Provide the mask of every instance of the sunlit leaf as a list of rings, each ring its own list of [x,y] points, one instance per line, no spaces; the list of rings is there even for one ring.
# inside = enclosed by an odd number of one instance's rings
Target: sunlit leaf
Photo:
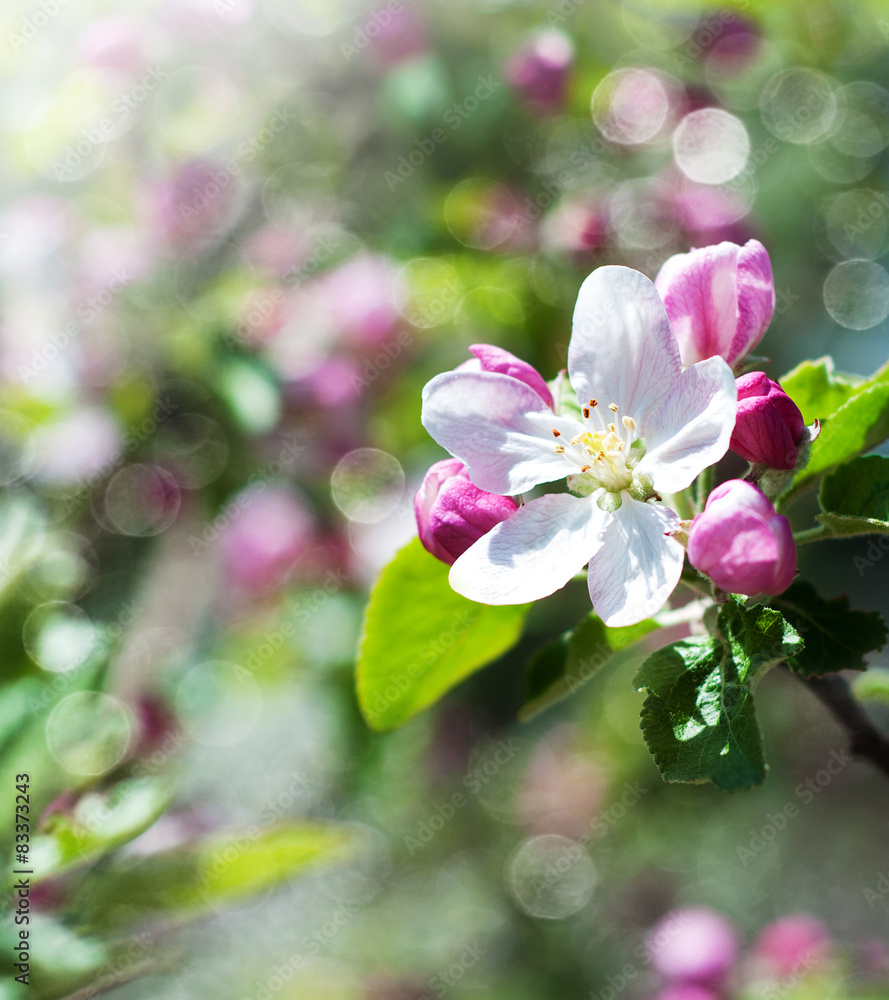
[[[723,605],[716,620],[716,637],[696,636],[672,644],[652,654],[639,669],[634,682],[637,689],[648,691],[640,719],[645,740],[664,779],[673,782],[710,782],[728,792],[743,789],[762,783],[766,770],[760,730],[754,711],[753,686],[768,668],[802,649],[802,639],[777,611],[759,605],[749,609],[734,599]]]
[[[514,645],[519,637],[528,606],[489,606],[472,602],[453,591],[448,584],[448,567],[427,553],[417,538],[404,547],[384,569],[373,590],[366,610],[357,671],[358,697],[364,717],[372,728],[379,730],[395,728],[432,703],[472,673],[500,656]]]
[[[821,485],[819,501],[823,511],[817,519],[828,526],[834,535],[842,536],[868,534],[889,534],[889,458],[877,455],[871,455],[857,458],[843,465],[825,477]]]

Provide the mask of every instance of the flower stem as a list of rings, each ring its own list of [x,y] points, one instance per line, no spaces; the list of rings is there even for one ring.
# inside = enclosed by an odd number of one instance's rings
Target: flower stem
[[[693,518],[695,511],[690,492],[687,489],[673,495],[673,503],[677,514],[684,520],[690,520]]]
[[[714,467],[711,466],[702,471],[697,480],[696,485],[696,496],[695,509],[696,513],[700,513],[704,508],[708,496],[712,489],[714,473]]]
[[[794,534],[794,540],[797,546],[826,538],[834,537],[832,532],[828,526],[823,524],[819,524],[811,528],[798,532]]]

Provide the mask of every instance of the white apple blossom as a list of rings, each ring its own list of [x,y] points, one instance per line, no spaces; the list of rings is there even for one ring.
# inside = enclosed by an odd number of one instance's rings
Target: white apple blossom
[[[682,371],[678,346],[662,302],[649,278],[624,266],[599,267],[583,283],[576,304],[567,370],[580,407],[578,414],[555,413],[536,392],[520,380],[498,372],[458,370],[434,377],[423,390],[423,424],[434,439],[465,464],[471,479],[482,491],[516,497],[539,485],[567,478],[568,491],[535,497],[473,544],[452,566],[449,579],[454,591],[485,604],[527,603],[555,593],[589,562],[588,583],[594,609],[608,626],[630,625],[658,612],[673,591],[681,573],[685,549],[670,535],[680,524],[676,513],[661,503],[661,494],[681,491],[726,452],[735,421],[736,391],[732,371],[721,357],[710,357]]]

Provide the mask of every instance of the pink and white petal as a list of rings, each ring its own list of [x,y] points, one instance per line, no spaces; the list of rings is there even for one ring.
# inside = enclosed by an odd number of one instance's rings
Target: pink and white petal
[[[550,408],[554,405],[552,394],[543,378],[535,368],[506,350],[487,344],[470,345],[469,351],[475,356],[483,370],[505,374],[524,382],[536,392]]]
[[[687,487],[699,473],[722,458],[727,451],[735,423],[737,404],[737,392],[732,371],[721,357],[711,357],[692,366],[682,373],[669,396],[641,429],[647,450],[637,472],[650,474],[656,490],[674,493]]]
[[[563,457],[555,453],[554,428],[569,438],[581,429],[575,420],[555,416],[538,394],[523,382],[503,374],[483,372],[456,371],[441,374],[432,379],[423,390],[422,423],[433,438],[453,455],[465,463],[470,478],[481,490],[502,495],[518,495],[536,485],[564,478],[572,471]]]
[[[663,304],[652,282],[640,272],[621,266],[602,266],[592,272],[582,283],[574,313],[572,335],[568,352],[568,369],[571,383],[582,406],[592,397],[605,405],[618,404],[621,415],[632,416],[640,425],[666,398],[680,372],[679,349]]]
[[[603,545],[590,562],[588,581],[590,595],[595,611],[607,626],[620,627],[637,623],[658,612],[664,605],[678,583],[682,569],[685,551],[682,545],[665,533],[677,529],[679,517],[669,508],[633,500],[625,492],[622,505],[613,515],[613,519],[606,529]]]
[[[737,276],[737,327],[726,357],[727,362],[732,365],[747,354],[761,339],[773,316],[776,300],[772,269],[768,253],[759,241],[751,239],[742,247],[738,257]]]
[[[451,569],[449,579],[452,589],[471,600],[492,605],[517,604],[539,600],[562,588],[601,549],[603,533],[613,516],[601,510],[592,497],[579,498],[569,494],[549,494],[533,500],[481,538],[456,560]]]
[[[682,363],[686,366],[715,355],[727,356],[738,327],[737,272],[741,247],[726,241],[685,254],[677,254],[667,260],[656,277],[656,286],[663,299],[682,354]]]

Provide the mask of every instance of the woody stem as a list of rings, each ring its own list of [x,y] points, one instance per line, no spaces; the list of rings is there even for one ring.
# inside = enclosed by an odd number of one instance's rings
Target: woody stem
[[[822,702],[840,725],[845,729],[849,736],[849,750],[855,756],[868,760],[889,778],[889,738],[876,726],[852,693],[848,683],[839,675],[828,675],[820,677],[806,677],[796,674],[797,678]]]

